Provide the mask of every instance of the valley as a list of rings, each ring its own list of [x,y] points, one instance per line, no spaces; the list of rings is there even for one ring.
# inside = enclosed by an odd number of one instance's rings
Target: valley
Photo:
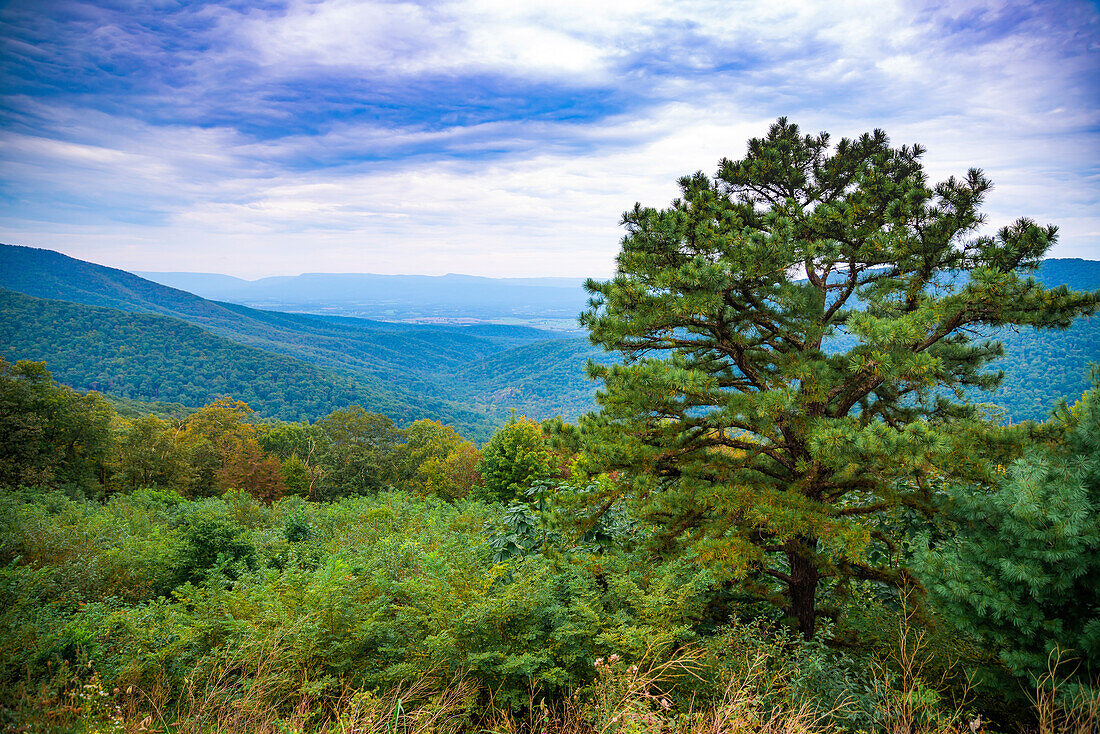
[[[337,311],[352,310],[349,299],[356,298],[365,312],[382,313],[387,303],[410,303],[436,291],[438,319],[474,322],[462,325],[413,323],[328,314],[293,313],[213,300],[122,271],[70,258],[48,250],[4,245],[0,247],[0,288],[6,289],[0,326],[0,355],[9,360],[44,360],[63,384],[132,400],[177,402],[195,408],[225,394],[244,399],[263,417],[313,420],[354,402],[403,422],[430,417],[452,425],[482,441],[514,411],[537,420],[558,416],[570,421],[595,407],[595,385],[584,376],[587,362],[608,363],[613,359],[576,333],[484,322],[481,316],[503,317],[505,297],[521,293],[516,311],[533,320],[558,318],[566,307],[583,308],[584,296],[577,282],[564,279],[489,279],[450,275],[439,279],[405,276],[307,276],[251,282],[220,276],[160,273],[161,279],[227,298],[263,301],[279,285],[300,300],[285,304],[321,308],[320,295],[330,289]],[[1006,355],[992,365],[1005,371],[1004,384],[991,394],[971,394],[971,399],[1000,407],[1011,421],[1042,420],[1059,397],[1081,394],[1087,387],[1088,364],[1100,360],[1100,319],[1080,319],[1067,330],[1040,333],[1030,329],[990,330],[986,335],[1004,342]],[[1082,260],[1047,260],[1036,274],[1042,284],[1088,290],[1100,287],[1100,262]]]

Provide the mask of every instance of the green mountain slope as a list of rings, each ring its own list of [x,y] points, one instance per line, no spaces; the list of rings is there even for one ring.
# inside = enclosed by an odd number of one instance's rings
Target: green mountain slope
[[[354,318],[312,316],[260,310],[209,300],[143,279],[123,271],[77,260],[52,251],[0,244],[0,287],[39,297],[120,309],[135,313],[153,313],[177,318],[239,343],[384,381],[390,391],[403,392],[412,398],[444,399],[451,392],[449,381],[439,377],[479,359],[516,346],[559,336],[553,333],[526,327],[500,326],[453,327],[387,323]]]
[[[304,359],[324,366],[340,368],[400,382],[423,394],[440,396],[438,383],[426,377],[429,373],[450,369],[518,344],[555,337],[553,333],[522,327],[469,330],[459,327],[405,325],[350,318],[336,319],[261,310],[213,301],[148,281],[126,272],[81,261],[51,251],[0,244],[0,287],[29,295],[143,313],[153,313],[174,317],[246,345]]]
[[[1005,356],[993,363],[990,368],[1003,370],[1005,374],[1001,387],[991,393],[974,393],[970,399],[994,404],[1006,409],[1011,421],[1044,420],[1061,397],[1075,402],[1090,386],[1088,375],[1090,363],[1100,362],[1100,317],[1080,318],[1066,331],[1041,331],[1031,328],[991,330],[986,336],[1000,340],[1005,348]],[[1050,259],[1043,262],[1035,275],[1036,279],[1049,287],[1064,285],[1074,290],[1089,291],[1100,289],[1100,262],[1080,259]]]
[[[484,325],[467,327],[399,324],[336,316],[319,316],[266,311],[208,300],[116,270],[69,258],[51,251],[0,245],[0,286],[28,294],[142,313],[170,315],[238,343],[295,359],[352,381],[377,405],[390,404],[396,418],[425,415],[462,425],[483,425],[482,411],[498,422],[513,408],[535,419],[559,414],[570,419],[594,407],[595,385],[587,380],[583,370],[588,359],[610,359],[581,338],[561,339],[558,334],[527,327]],[[996,365],[1007,373],[1003,387],[992,395],[973,395],[973,399],[1007,407],[1013,420],[1042,419],[1060,397],[1076,398],[1087,386],[1087,363],[1100,360],[1100,319],[1081,320],[1066,332],[1007,331],[993,335],[1005,342],[1006,357]],[[1100,262],[1083,260],[1047,260],[1036,275],[1043,283],[1089,290],[1100,287]],[[81,359],[82,350],[75,345],[89,334],[75,331],[63,339],[74,346],[54,359]],[[306,407],[284,407],[286,414],[309,413],[317,403],[307,401]],[[162,399],[155,392],[134,392],[131,396],[145,400]],[[60,377],[69,374],[69,366],[49,361]]]
[[[441,401],[423,398],[414,401],[367,376],[343,374],[297,359],[238,344],[177,319],[46,299],[0,290],[0,355],[11,361],[22,359],[45,360],[59,382],[81,389],[90,389],[130,399],[202,405],[224,395],[244,400],[262,416],[292,420],[317,418],[354,403],[406,422],[421,417],[443,418],[475,436],[487,436],[490,423],[484,415]]]
[[[591,406],[595,387],[584,378],[583,367],[591,348],[581,339],[571,340],[575,346],[569,355],[552,351],[540,359],[540,349],[524,350],[560,335],[528,327],[500,325],[438,326],[387,323],[347,317],[317,316],[258,310],[238,305],[209,301],[188,293],[154,283],[125,272],[81,261],[48,250],[2,245],[0,249],[0,285],[29,295],[141,313],[168,315],[242,344],[350,374],[367,383],[374,395],[389,394],[408,407],[400,414],[422,413],[428,404],[447,408],[448,400],[461,402],[432,416],[459,424],[470,424],[472,417],[456,418],[461,411],[489,410],[500,420],[513,408],[538,419],[561,413],[571,418]],[[495,370],[516,376],[515,385],[503,395]],[[60,376],[69,374],[66,365],[49,362]],[[160,399],[154,392],[139,397],[149,400]],[[542,373],[549,363],[554,366],[550,373]],[[495,360],[476,367],[489,357]]]
[[[1079,320],[1066,332],[1039,332],[1031,328],[1017,332],[1005,330],[997,335],[1005,347],[1005,356],[994,363],[993,367],[1004,371],[1005,376],[1000,388],[991,394],[973,396],[975,400],[992,403],[1007,409],[1013,421],[1046,419],[1059,398],[1065,397],[1071,402],[1076,401],[1089,388],[1088,367],[1089,363],[1100,363],[1100,317]]]
[[[522,346],[476,361],[454,374],[456,395],[490,411],[514,408],[530,417],[539,419],[559,415],[570,420],[594,408],[595,383],[587,379],[585,367],[589,359],[604,363],[612,357],[583,339],[559,339]]]

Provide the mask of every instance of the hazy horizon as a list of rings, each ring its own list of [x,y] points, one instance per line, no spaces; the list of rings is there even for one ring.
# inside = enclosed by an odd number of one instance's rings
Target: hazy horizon
[[[227,277],[247,282],[254,282],[274,278],[293,278],[305,276],[337,275],[342,276],[414,277],[421,278],[435,278],[458,277],[496,280],[541,281],[562,281],[575,280],[582,281],[594,276],[494,276],[471,273],[453,273],[429,274],[405,272],[393,273],[318,271],[314,272],[282,273],[254,278],[248,278],[211,271],[150,271],[132,270],[127,272],[143,277],[151,275],[186,275]]]

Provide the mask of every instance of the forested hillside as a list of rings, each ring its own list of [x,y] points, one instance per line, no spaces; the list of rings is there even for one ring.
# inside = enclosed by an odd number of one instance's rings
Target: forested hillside
[[[571,418],[590,408],[595,387],[583,374],[586,357],[600,352],[579,338],[567,356],[574,361],[559,365],[558,334],[527,327],[500,325],[446,326],[401,324],[331,316],[315,316],[266,311],[208,300],[145,280],[125,272],[80,261],[50,251],[0,245],[0,285],[29,295],[108,307],[135,313],[153,313],[174,317],[241,344],[284,355],[355,376],[380,403],[412,406],[395,412],[399,416],[421,416],[437,409],[433,416],[472,428],[473,424],[462,413],[487,412],[502,420],[511,408],[538,418],[561,414]],[[64,381],[83,371],[70,369],[66,359],[81,360],[86,332],[74,331],[60,341],[66,349],[53,351],[49,365]],[[493,370],[476,368],[480,360],[488,358],[518,378],[503,392]],[[130,367],[140,372],[141,345],[117,332],[118,348],[139,357]],[[158,400],[157,394],[133,388],[128,396],[145,400]],[[47,360],[47,352],[20,351],[19,358]],[[139,374],[126,378],[129,385],[145,384]],[[557,365],[551,378],[543,372],[548,365]],[[444,407],[447,402],[460,401],[464,406]],[[210,385],[208,392],[217,393],[219,387]],[[90,388],[84,381],[73,386]]]
[[[586,378],[586,365],[591,360],[603,363],[612,361],[612,356],[581,339],[557,339],[537,342],[483,358],[457,371],[453,378],[456,391],[467,389],[470,400],[485,400],[490,407],[505,407],[518,403],[532,406],[524,411],[532,417],[544,418],[556,415],[572,418],[592,409],[594,405],[594,383]],[[538,405],[553,406],[553,411],[537,410]]]
[[[302,360],[239,344],[176,319],[32,297],[0,289],[0,355],[13,362],[23,358],[46,361],[60,382],[71,386],[143,401],[167,401],[197,407],[229,394],[246,402],[263,416],[291,420],[314,420],[337,409],[356,403],[403,421],[440,415],[474,435],[483,435],[490,425],[486,415],[424,395],[410,396],[401,385],[387,385],[367,375],[342,374]]]
[[[988,402],[1006,409],[1010,420],[1042,420],[1048,417],[1053,405],[1061,398],[1071,399],[1089,388],[1089,364],[1100,363],[1100,318],[1094,316],[1077,318],[1067,330],[1038,330],[1028,327],[1012,327],[982,330],[981,335],[1002,341],[1005,355],[993,361],[989,367],[1004,371],[1004,379],[1000,387],[991,393],[973,392],[971,396],[973,400]],[[1100,261],[1073,259],[1054,259],[1044,261],[1035,273],[1034,278],[1048,288],[1065,286],[1072,290],[1093,291],[1100,289]]]
[[[405,379],[416,379],[416,374],[493,353],[513,344],[548,338],[554,335],[527,328],[497,327],[491,331],[471,332],[459,327],[439,327],[408,325],[349,318],[325,318],[262,310],[211,301],[148,281],[126,272],[69,258],[53,251],[0,245],[0,287],[34,296],[114,308],[135,313],[155,313],[177,318],[241,343],[306,359],[313,362],[381,375],[400,371]],[[424,383],[419,388],[432,389]]]

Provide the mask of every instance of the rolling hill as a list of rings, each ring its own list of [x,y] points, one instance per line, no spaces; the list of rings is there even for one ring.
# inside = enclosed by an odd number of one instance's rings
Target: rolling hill
[[[407,420],[425,415],[455,424],[480,439],[513,408],[536,419],[559,415],[571,419],[593,407],[595,386],[584,375],[586,361],[612,359],[582,338],[561,339],[561,333],[517,326],[486,324],[467,326],[421,325],[336,316],[275,312],[209,300],[120,271],[84,262],[50,251],[0,245],[0,287],[52,301],[33,304],[6,294],[1,355],[46,360],[59,379],[75,387],[100,388],[129,399],[192,403],[202,395],[234,394],[268,415],[310,416],[342,399]],[[1007,372],[1003,386],[994,394],[972,394],[971,399],[1005,406],[1013,420],[1042,419],[1060,397],[1075,399],[1088,387],[1088,363],[1100,361],[1100,318],[1080,320],[1065,332],[1036,332],[1030,329],[990,332],[1005,343],[1006,356],[995,365]],[[1100,287],[1100,261],[1048,260],[1036,274],[1043,283],[1091,290]],[[169,393],[144,368],[153,364],[191,385]],[[146,314],[127,327],[125,314]],[[317,384],[316,390],[278,385]],[[234,362],[251,365],[247,370],[234,370]],[[178,360],[165,352],[176,349]]]
[[[267,311],[213,301],[155,283],[126,272],[70,258],[59,253],[34,248],[0,245],[0,287],[32,296],[140,314],[154,314],[177,319],[238,344],[301,360],[353,380],[382,404],[382,395],[401,408],[394,416],[423,415],[429,406],[438,411],[433,417],[463,425],[472,424],[467,412],[487,412],[487,420],[503,420],[512,408],[538,419],[555,415],[574,417],[590,405],[594,387],[583,375],[584,354],[600,354],[584,340],[574,339],[573,366],[562,365],[552,381],[544,376],[525,381],[526,387],[502,392],[487,370],[465,372],[485,358],[537,377],[540,369],[560,356],[551,344],[560,340],[560,334],[521,326],[492,325],[454,326],[401,324],[335,316],[320,316]],[[129,393],[127,397],[145,400],[161,399],[156,393]],[[124,339],[113,346],[134,355],[134,345]],[[67,370],[50,360],[50,366],[64,382]],[[65,343],[78,344],[81,335],[74,333]],[[67,383],[87,388],[92,385]]]
[[[302,360],[242,345],[174,318],[39,298],[0,289],[0,355],[12,363],[21,359],[45,361],[59,382],[81,389],[95,390],[126,399],[200,406],[225,395],[245,401],[262,416],[290,420],[314,420],[340,408],[358,403],[370,411],[386,413],[401,421],[442,416],[471,435],[487,436],[492,423],[484,413],[465,409],[443,401],[424,398],[415,401],[372,378],[339,373]]]

